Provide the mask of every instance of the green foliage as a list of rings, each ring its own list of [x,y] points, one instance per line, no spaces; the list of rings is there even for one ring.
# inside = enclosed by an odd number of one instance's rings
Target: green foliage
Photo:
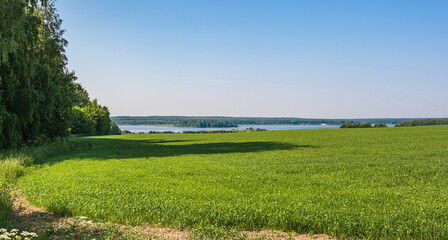
[[[81,107],[77,106],[76,106],[72,108],[71,118],[71,133],[74,134],[79,134],[94,135],[95,131],[95,123],[88,118],[85,112]]]
[[[407,121],[400,122],[400,123],[396,125],[397,127],[410,126],[417,126],[436,125],[448,125],[448,119],[446,118],[437,118],[435,119],[422,119]]]
[[[238,127],[238,125],[230,123],[229,121],[223,120],[203,119],[185,119],[187,120],[182,120],[178,121],[175,125],[177,127],[187,127],[204,128],[223,127]]]
[[[62,38],[63,31],[60,27],[61,23],[52,1],[0,0],[0,132],[0,148],[16,147],[26,143],[30,143],[53,140],[57,138],[67,136],[70,110],[72,105],[72,97],[74,74],[69,72],[66,67],[66,58],[64,52],[67,41]]]
[[[12,226],[12,213],[11,206],[12,204],[9,193],[13,185],[16,181],[18,177],[23,175],[24,169],[22,165],[23,159],[20,157],[9,157],[5,159],[0,159],[0,228],[6,228],[4,227],[11,228]]]
[[[61,21],[54,5],[54,1],[38,0],[0,0],[0,142],[0,149],[17,147],[27,144],[39,144],[51,142],[57,139],[67,137],[69,133],[69,127],[73,124],[74,131],[89,134],[108,134],[110,130],[110,122],[108,109],[98,105],[96,101],[90,102],[87,92],[79,83],[75,83],[76,77],[73,72],[68,71],[65,50],[67,42],[62,36],[64,32],[61,28]],[[79,107],[73,110],[73,106]]]
[[[265,129],[259,128],[255,128],[255,129],[251,127],[250,128],[246,128],[245,131],[255,132],[260,131],[268,131]]]
[[[109,135],[121,135],[121,130],[115,122],[111,121],[110,122],[110,126]]]
[[[243,132],[240,130],[200,130],[198,131],[184,131],[181,133],[186,134],[199,134],[216,133],[230,133]],[[156,132],[154,131],[147,132],[151,134],[156,134]],[[171,133],[175,134],[175,132],[172,132],[166,131],[166,133]]]
[[[6,228],[11,228],[12,226],[12,214],[11,205],[12,205],[9,194],[6,192],[2,190],[0,190],[0,226]]]
[[[448,126],[432,126],[415,128],[335,129],[254,132],[221,134],[177,134],[109,136],[82,138],[95,146],[90,150],[51,159],[46,165],[19,179],[19,184],[32,202],[40,206],[53,209],[62,213],[87,216],[95,220],[132,224],[150,223],[189,228],[200,227],[205,237],[222,237],[220,229],[276,229],[301,233],[325,233],[342,238],[351,237],[366,239],[446,239],[448,235],[448,148]]]
[[[92,135],[106,135],[112,132],[116,133],[120,131],[117,125],[112,125],[109,115],[110,115],[109,110],[104,106],[99,105],[96,99],[88,102],[84,107],[76,106],[72,108],[72,114],[71,112],[72,122],[71,133],[75,134]]]
[[[90,101],[90,98],[88,92],[83,88],[81,84],[77,83],[74,83],[73,87],[74,89],[73,95],[74,94],[73,98],[73,102],[74,106],[84,107],[88,105]]]

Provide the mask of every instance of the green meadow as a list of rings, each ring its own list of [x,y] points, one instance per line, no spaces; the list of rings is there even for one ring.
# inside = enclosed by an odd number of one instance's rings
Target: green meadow
[[[149,223],[178,228],[216,228],[234,230],[276,229],[301,233],[323,233],[342,238],[393,239],[448,239],[448,126],[429,126],[376,129],[327,129],[211,134],[167,134],[129,135],[76,138],[72,140],[89,143],[90,149],[48,159],[28,168],[24,177],[19,178],[18,185],[32,203],[58,214],[70,216],[86,216],[94,220],[136,225]]]

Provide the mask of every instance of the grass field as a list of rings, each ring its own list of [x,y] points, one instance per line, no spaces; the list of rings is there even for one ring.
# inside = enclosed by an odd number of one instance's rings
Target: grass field
[[[274,229],[307,233],[326,233],[333,236],[378,239],[448,239],[448,126],[432,126],[376,129],[332,129],[216,134],[188,134],[132,135],[80,138],[75,141],[91,141],[92,149],[74,154],[55,157],[35,167],[25,176],[19,179],[18,183],[32,203],[62,215],[87,216],[96,220],[130,224],[156,223],[179,228],[189,227],[200,228],[214,227],[234,229]]]
[[[88,143],[86,142],[76,141],[78,142],[56,142],[50,145],[43,145],[35,147],[23,147],[19,149],[5,150],[0,151],[0,228],[9,228],[13,227],[13,215],[12,208],[11,193],[15,190],[17,179],[25,174],[25,167],[33,164],[34,163],[41,163],[46,160],[57,155],[76,151],[82,149],[88,149]],[[82,147],[81,143],[86,145]]]

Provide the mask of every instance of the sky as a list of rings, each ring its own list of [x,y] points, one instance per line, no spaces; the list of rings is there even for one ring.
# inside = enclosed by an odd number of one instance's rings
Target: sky
[[[146,116],[159,115],[214,116],[292,117],[321,118],[448,117],[448,1],[444,0],[379,0],[371,1],[349,0],[215,0],[161,0],[157,1],[135,0],[122,1],[110,0],[59,0],[56,5],[63,22],[62,28],[66,29],[68,68],[76,72],[78,80],[99,103],[108,107],[112,116]]]

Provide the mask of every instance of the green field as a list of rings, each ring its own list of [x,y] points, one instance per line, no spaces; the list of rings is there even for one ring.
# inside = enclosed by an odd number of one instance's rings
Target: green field
[[[99,221],[108,221],[127,224],[156,223],[177,228],[192,227],[218,227],[242,230],[273,229],[303,233],[325,233],[339,237],[354,237],[376,239],[448,239],[448,126],[431,126],[376,129],[328,129],[218,134],[186,134],[132,135],[80,138],[74,141],[91,141],[92,149],[83,152],[53,158],[37,167],[19,180],[19,184],[31,202],[56,213],[65,215],[86,216]]]

